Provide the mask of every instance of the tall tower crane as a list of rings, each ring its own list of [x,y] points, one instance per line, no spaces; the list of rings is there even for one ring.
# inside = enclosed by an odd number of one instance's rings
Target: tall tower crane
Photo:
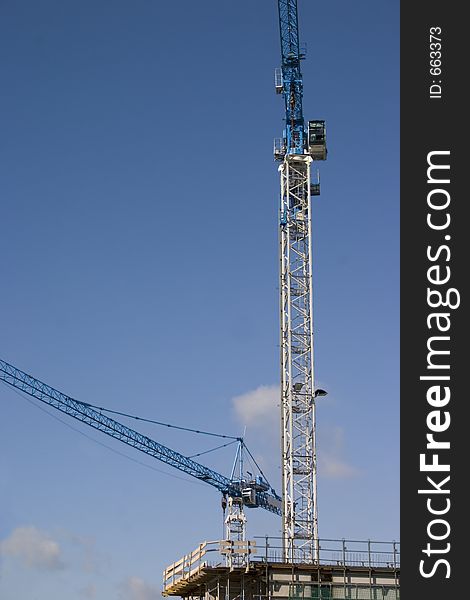
[[[244,506],[262,508],[282,516],[283,545],[285,562],[319,562],[317,498],[317,470],[315,428],[315,399],[326,392],[314,388],[314,333],[313,328],[312,239],[311,198],[320,194],[319,180],[312,181],[311,168],[314,161],[326,159],[325,121],[321,120],[310,121],[305,125],[302,105],[303,87],[300,63],[305,56],[299,43],[297,0],[278,0],[281,49],[281,67],[275,71],[275,91],[284,97],[285,127],[282,137],[275,140],[274,157],[280,164],[280,319],[282,500],[261,476],[247,481],[241,472],[239,479],[228,478],[110,418],[92,405],[75,400],[0,359],[0,380],[96,429],[192,476],[218,489],[227,500],[229,512],[226,522],[228,540],[232,536],[245,540],[245,525]]]
[[[313,328],[311,196],[320,195],[319,181],[312,181],[311,168],[313,161],[326,159],[325,121],[320,120],[310,121],[305,125],[302,105],[303,87],[300,63],[305,56],[300,47],[299,40],[297,0],[278,0],[281,50],[281,67],[275,71],[275,91],[283,96],[285,108],[285,127],[282,138],[275,140],[274,155],[280,164],[280,321],[282,488],[283,547],[286,561],[318,562],[317,468],[315,432],[315,398],[325,393],[314,388],[314,332]]]

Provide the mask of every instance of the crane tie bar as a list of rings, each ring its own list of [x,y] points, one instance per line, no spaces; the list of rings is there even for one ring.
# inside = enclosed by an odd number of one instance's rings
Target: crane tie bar
[[[238,441],[244,440],[240,437],[232,436],[188,428],[162,422],[154,420],[133,415],[126,413],[101,407],[88,403],[76,401],[87,406],[103,412],[114,414],[137,420],[171,428],[195,433],[205,435]]]

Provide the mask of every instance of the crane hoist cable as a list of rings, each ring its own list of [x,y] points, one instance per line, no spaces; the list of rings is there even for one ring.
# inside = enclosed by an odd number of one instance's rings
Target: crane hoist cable
[[[0,380],[12,387],[103,433],[128,445],[209,485],[213,486],[225,495],[236,498],[244,497],[245,490],[250,492],[246,505],[250,507],[259,507],[276,514],[281,515],[280,503],[281,499],[267,481],[257,477],[252,481],[246,481],[242,472],[239,480],[224,476],[213,469],[190,458],[107,416],[89,404],[77,400],[39,380],[5,361],[0,360]],[[240,453],[245,447],[244,440],[235,438],[239,443]]]
[[[189,428],[166,423],[155,420],[137,416],[103,407],[97,406],[89,403],[79,402],[84,405],[106,413],[114,414],[137,420],[170,428],[204,435],[234,440],[235,441],[242,441],[241,437],[233,436]]]

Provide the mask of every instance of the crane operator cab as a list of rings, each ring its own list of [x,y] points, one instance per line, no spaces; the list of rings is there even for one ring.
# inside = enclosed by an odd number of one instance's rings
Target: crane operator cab
[[[326,140],[326,129],[324,120],[314,120],[308,122],[308,152],[314,160],[326,160],[327,155]]]
[[[270,485],[260,476],[251,479],[243,482],[242,494],[243,502],[246,506],[254,508],[254,507],[258,507],[257,492],[266,492],[270,489]]]

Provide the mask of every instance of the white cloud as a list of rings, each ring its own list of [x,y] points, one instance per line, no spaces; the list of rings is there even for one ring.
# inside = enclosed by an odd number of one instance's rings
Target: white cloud
[[[55,570],[62,569],[64,565],[61,554],[61,548],[58,542],[54,540],[46,533],[39,530],[33,526],[23,526],[14,530],[9,537],[0,542],[0,553],[5,556],[16,558],[24,565],[29,568],[33,567],[48,570]]]
[[[233,398],[232,403],[236,416],[241,423],[257,433],[249,444],[251,450],[255,452],[256,459],[263,469],[273,470],[279,463],[279,455],[280,398],[279,385],[263,385],[251,391]],[[361,473],[344,458],[345,450],[345,433],[343,427],[331,427],[320,425],[317,443],[319,476],[332,479],[341,479],[355,477]],[[326,399],[321,398],[322,406]]]
[[[101,573],[102,567],[103,557],[99,555],[96,549],[96,541],[94,537],[74,534],[67,532],[63,532],[64,537],[76,548],[79,550],[79,557],[75,562],[80,565],[82,569],[85,573],[92,574]]]
[[[344,461],[328,454],[325,454],[319,458],[319,469],[320,476],[324,476],[330,478],[348,478],[356,476],[358,472],[356,468],[348,464]]]
[[[280,450],[279,446],[280,440],[279,430],[280,416],[280,393],[278,385],[262,385],[253,390],[232,398],[232,406],[237,420],[247,427],[248,433],[246,437],[250,451],[270,482],[276,487],[276,482],[278,478],[278,468],[280,457]]]
[[[89,584],[83,588],[79,591],[80,595],[88,599],[92,599],[96,597],[96,586],[93,584]]]
[[[267,425],[266,420],[271,424],[279,422],[279,387],[275,385],[268,386],[264,385],[259,387],[254,390],[233,398],[232,403],[236,414],[239,420],[245,425],[264,427]]]
[[[335,478],[335,479],[355,477],[360,473],[355,467],[347,463],[343,457],[344,449],[344,429],[341,427],[334,428],[323,432],[319,446],[318,468],[320,477]]]
[[[157,587],[143,581],[141,578],[133,576],[128,578],[128,579],[120,585],[120,597],[123,600],[161,600],[161,595],[160,591]]]

